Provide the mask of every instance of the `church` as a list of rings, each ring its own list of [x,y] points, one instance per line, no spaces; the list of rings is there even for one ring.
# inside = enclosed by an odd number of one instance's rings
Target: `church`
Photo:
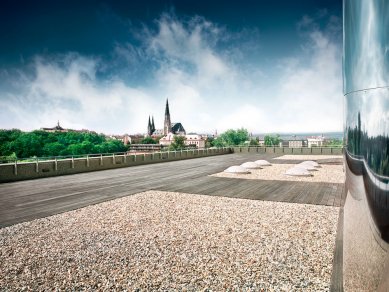
[[[156,137],[157,136],[165,136],[171,133],[175,135],[186,135],[186,132],[183,126],[180,122],[176,123],[171,123],[170,113],[168,99],[166,101],[164,124],[164,125],[163,129],[155,129],[154,119],[153,115],[150,120],[150,115],[149,117],[147,131],[147,135]]]

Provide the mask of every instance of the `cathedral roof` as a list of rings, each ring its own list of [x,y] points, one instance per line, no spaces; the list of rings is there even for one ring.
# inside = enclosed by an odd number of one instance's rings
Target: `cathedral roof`
[[[172,132],[174,133],[181,132],[185,132],[185,130],[182,124],[178,122],[179,123],[172,123]]]

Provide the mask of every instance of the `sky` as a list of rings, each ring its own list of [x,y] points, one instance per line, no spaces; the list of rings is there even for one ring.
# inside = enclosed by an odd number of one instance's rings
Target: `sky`
[[[165,103],[168,97],[172,122],[181,122],[188,132],[211,133],[244,127],[253,133],[289,133],[342,131],[343,125],[342,64],[342,0],[228,1],[179,0],[141,1],[6,1],[1,2],[0,18],[0,128],[18,128],[26,131],[55,126],[58,120],[63,128],[88,129],[107,134],[146,133],[149,114],[154,116],[156,128],[163,128]]]

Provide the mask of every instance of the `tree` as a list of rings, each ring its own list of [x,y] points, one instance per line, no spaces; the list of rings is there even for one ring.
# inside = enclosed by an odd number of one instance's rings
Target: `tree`
[[[63,152],[66,148],[66,146],[61,143],[57,142],[52,142],[54,143],[49,143],[44,145],[43,148],[43,155],[48,156],[56,156],[65,154]]]
[[[120,152],[127,151],[127,147],[119,140],[111,140],[107,141],[104,135],[91,132],[89,133],[82,133],[74,131],[64,132],[46,132],[41,130],[37,130],[30,132],[23,132],[14,128],[13,130],[0,130],[0,156],[9,156],[14,153],[19,158],[24,158],[44,156],[75,155],[94,153]]]
[[[341,146],[343,145],[343,141],[340,139],[339,139],[336,138],[332,139],[326,143],[326,146]]]
[[[281,143],[280,135],[278,134],[274,136],[272,135],[266,135],[264,138],[264,144],[267,146],[279,146],[280,141]]]
[[[212,147],[213,146],[214,138],[212,137],[208,137],[206,141],[205,147],[208,148]]]
[[[185,148],[186,147],[185,142],[186,139],[185,136],[183,136],[175,135],[174,138],[173,142],[170,144],[169,149],[170,150],[181,150]]]
[[[252,146],[258,146],[259,144],[258,140],[256,139],[251,139],[249,145]]]
[[[141,144],[157,144],[157,142],[152,138],[148,136],[149,137],[145,137],[141,142]]]
[[[222,147],[226,146],[226,145],[222,138],[220,137],[218,137],[212,141],[211,146],[216,147]]]
[[[231,129],[230,129],[225,132],[221,134],[219,138],[221,139],[223,146],[233,146],[242,145],[244,142],[249,140],[249,135],[247,130],[243,128],[235,130]]]

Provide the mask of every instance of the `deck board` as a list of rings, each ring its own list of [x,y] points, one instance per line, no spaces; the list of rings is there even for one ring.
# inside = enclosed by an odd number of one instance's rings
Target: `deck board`
[[[208,175],[220,172],[232,165],[238,165],[244,162],[265,159],[275,163],[296,163],[300,161],[290,160],[274,160],[274,158],[281,155],[270,154],[253,153],[239,153],[146,165],[63,176],[0,184],[0,227],[6,226],[75,209],[148,190],[174,191],[206,195],[231,197],[236,198],[322,205],[341,206],[344,202],[343,194],[344,190],[343,184],[315,183],[284,181],[249,180],[243,179],[215,177]]]

